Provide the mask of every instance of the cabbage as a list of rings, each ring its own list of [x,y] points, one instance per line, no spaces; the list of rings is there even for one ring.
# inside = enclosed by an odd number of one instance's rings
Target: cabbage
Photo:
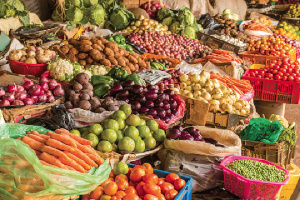
[[[81,7],[82,5],[82,1],[80,0],[70,0],[69,4],[70,2],[70,5],[72,5],[77,7]]]
[[[85,7],[89,7],[94,5],[98,3],[98,0],[83,0],[84,4]]]
[[[186,36],[187,38],[194,39],[196,38],[196,30],[191,26],[187,26],[186,28],[181,31],[181,34]]]
[[[170,25],[169,30],[173,33],[178,33],[176,34],[180,33],[181,29],[181,24],[177,21],[175,21]]]
[[[103,7],[99,4],[96,5],[95,5],[91,8],[90,15],[90,23],[94,25],[98,25],[103,23],[104,22],[106,13]]]
[[[130,23],[131,21],[136,19],[135,15],[129,11],[119,7],[115,7],[117,8],[114,8],[111,14],[110,13],[109,21],[106,22],[104,26],[107,28],[111,25],[113,26],[115,30],[122,30],[126,28]]]
[[[81,11],[82,10],[74,6],[70,6],[66,11],[66,17],[67,21],[71,21],[75,23],[79,23],[82,20],[83,16],[83,12]]]
[[[170,26],[173,21],[173,17],[168,17],[164,19],[163,20],[161,23],[163,25]]]
[[[190,9],[186,7],[184,7],[179,10],[178,19],[181,23],[187,26],[193,25],[195,21],[195,18]]]
[[[227,14],[231,14],[230,8],[229,10],[228,8],[223,11],[223,15]]]
[[[167,8],[163,8],[159,10],[157,14],[159,22],[160,21],[161,21],[166,18],[169,17],[174,17],[175,15],[172,10],[171,10]]]

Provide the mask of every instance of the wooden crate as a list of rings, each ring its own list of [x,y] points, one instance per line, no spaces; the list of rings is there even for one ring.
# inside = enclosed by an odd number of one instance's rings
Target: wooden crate
[[[148,2],[148,0],[123,0],[124,4],[125,4],[127,9],[134,8],[139,8],[140,5],[146,2]]]

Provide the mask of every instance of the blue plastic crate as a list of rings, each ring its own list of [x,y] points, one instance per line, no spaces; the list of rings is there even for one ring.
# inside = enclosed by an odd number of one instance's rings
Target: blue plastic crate
[[[192,198],[192,188],[193,182],[192,184],[193,179],[191,177],[183,175],[179,175],[180,178],[185,180],[186,182],[186,184],[179,193],[174,200],[191,200]],[[160,178],[165,178],[170,172],[165,171],[156,169],[154,169],[154,174],[155,174]],[[131,168],[133,168],[135,165],[128,163],[128,166]]]

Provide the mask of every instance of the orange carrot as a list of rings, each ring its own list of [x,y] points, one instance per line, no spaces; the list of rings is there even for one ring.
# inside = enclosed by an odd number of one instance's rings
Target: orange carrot
[[[36,131],[31,131],[31,134],[37,135],[45,139],[49,139],[50,137],[46,135],[42,134],[40,134]]]
[[[58,167],[57,166],[50,164],[47,162],[43,160],[40,160],[40,163],[43,165],[54,167]]]
[[[63,164],[55,157],[45,152],[44,152],[40,155],[40,159],[51,164],[63,169],[67,169],[68,171],[68,168]]]
[[[40,151],[34,150],[36,154],[36,155],[40,155],[42,153]]]
[[[42,143],[32,139],[32,138],[27,137],[29,136],[24,136],[22,139],[23,142],[29,145],[32,149],[37,150],[41,150],[45,145]]]
[[[80,165],[75,162],[75,161],[68,157],[68,159],[67,159],[60,157],[59,156],[59,161],[67,166],[69,166],[73,168],[77,171],[84,173],[86,173],[86,170]]]
[[[93,160],[99,165],[103,164],[104,162],[100,156],[98,155],[97,157],[95,154],[87,153],[86,154],[89,158]]]
[[[68,169],[72,171],[76,171],[73,167],[69,166],[67,166]]]
[[[77,148],[83,152],[86,153],[95,153],[90,149],[87,147],[90,145],[83,145],[79,143],[76,141]]]
[[[83,145],[92,145],[92,142],[83,138],[80,137],[76,135],[72,134],[68,132],[60,132],[69,136],[73,139],[75,140],[79,143]]]
[[[56,148],[60,150],[64,150],[72,152],[73,150],[74,152],[74,148],[70,147],[71,146],[66,145],[63,143],[57,140],[53,139],[48,139],[46,142],[46,144],[54,148]]]
[[[74,149],[74,150],[73,152],[69,152],[83,160],[85,162],[89,165],[96,167],[97,167],[97,164],[86,155],[81,151],[78,149]]]
[[[70,152],[64,151],[65,154],[70,158],[76,162],[80,165],[86,170],[90,170],[91,168],[91,166],[85,163],[83,160],[72,154]]]
[[[40,135],[31,134],[27,134],[28,138],[29,136],[30,138],[35,140],[44,144],[46,143],[46,140],[39,136]]]
[[[49,136],[53,139],[57,140],[63,143],[72,147],[78,148],[77,147],[76,141],[67,135],[63,134],[51,133],[49,133]]]
[[[48,146],[45,145],[41,150],[42,152],[46,152],[47,153],[58,157],[62,157],[67,159],[68,157],[61,151],[52,147]]]

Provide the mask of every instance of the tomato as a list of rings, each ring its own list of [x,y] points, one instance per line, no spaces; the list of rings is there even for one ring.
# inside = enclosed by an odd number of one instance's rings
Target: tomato
[[[161,193],[161,190],[159,186],[152,183],[146,183],[143,187],[145,193],[147,194],[151,194],[155,195],[156,194]]]
[[[158,178],[158,184],[156,185],[160,185],[165,182],[165,179],[163,178]]]
[[[129,186],[128,181],[123,178],[118,178],[120,179],[116,180],[116,183],[118,187],[118,190],[124,190]]]
[[[154,174],[147,174],[143,177],[143,181],[145,182],[150,181],[152,181],[156,184],[158,184],[158,176]]]
[[[133,186],[130,186],[126,188],[124,192],[127,194],[137,194],[137,192]]]
[[[132,182],[136,182],[136,183],[141,181],[143,177],[145,174],[145,170],[141,168],[137,168],[133,169],[130,175],[130,179]]]
[[[260,75],[255,76],[258,78],[262,78],[262,76]]]
[[[295,77],[294,80],[296,82],[300,82],[300,77]]]
[[[145,169],[146,174],[153,174],[153,168],[149,163],[145,163],[142,165]]]
[[[283,76],[282,79],[284,81],[288,80],[287,79],[287,76]]]
[[[279,65],[275,65],[273,69],[275,70],[279,70],[280,68],[280,66]]]
[[[178,179],[174,181],[174,186],[177,191],[179,191],[184,187],[186,183],[185,180],[182,179]]]
[[[288,80],[290,81],[294,81],[294,77],[290,75],[289,77],[288,75]]]
[[[115,195],[116,196],[121,198],[125,196],[127,194],[123,191],[117,191]]]
[[[270,69],[273,69],[275,65],[275,63],[271,63],[269,66]]]
[[[292,70],[294,69],[290,68],[285,71],[288,73],[292,73],[294,71]]]
[[[104,187],[104,186],[110,182],[112,182],[112,180],[108,179],[104,181],[100,186]]]
[[[283,58],[283,62],[288,63],[289,62],[289,58],[285,57]]]
[[[113,169],[112,169],[109,175],[109,178],[115,178],[115,175]]]
[[[110,200],[121,200],[121,198],[117,196],[112,196]]]
[[[278,70],[275,70],[275,68],[272,72],[273,74],[277,74]]]
[[[277,74],[277,75],[282,76],[283,76],[283,73],[279,71]]]
[[[280,80],[281,78],[281,76],[277,75],[275,75],[275,80]]]
[[[260,74],[263,78],[265,74],[265,72],[266,71],[262,70],[260,71],[259,72],[259,76]]]
[[[125,175],[129,178],[128,179],[130,178],[131,171],[132,173],[133,168],[128,168],[128,173]]]
[[[125,195],[122,199],[123,200],[139,200],[139,196],[135,194],[129,194]]]
[[[162,194],[158,194],[155,196],[159,199],[157,200],[166,200],[165,196]]]
[[[282,67],[279,71],[283,73],[286,73],[287,70],[283,68]]]
[[[172,189],[174,189],[174,188],[173,184],[172,184],[168,182],[164,182],[164,183],[160,185],[161,190],[163,194],[167,193],[165,192]],[[177,180],[179,180],[178,178]]]
[[[104,193],[107,195],[111,195],[109,196],[115,195],[118,190],[118,185],[114,182],[111,182],[107,183],[104,187]]]
[[[176,179],[179,179],[179,176],[178,175],[174,173],[171,173],[166,176],[166,181],[173,184]]]
[[[251,77],[255,77],[257,75],[253,72],[251,72],[250,75]]]
[[[144,197],[144,200],[159,200],[158,197],[157,197],[154,195],[150,194],[146,194]]]
[[[140,182],[136,187],[137,194],[140,196],[144,196],[146,193],[144,191],[143,186],[146,184],[144,182]]]
[[[267,73],[264,75],[268,78],[273,78],[273,74],[269,73]]]
[[[98,186],[95,190],[90,193],[89,199],[100,199],[100,197],[104,194],[103,187],[102,186]]]
[[[174,200],[178,193],[178,191],[174,190],[168,190],[165,195],[166,199],[167,200]]]
[[[121,178],[126,179],[124,180],[128,181],[128,177],[127,176],[123,174],[120,174],[115,177],[115,181],[116,181]]]

